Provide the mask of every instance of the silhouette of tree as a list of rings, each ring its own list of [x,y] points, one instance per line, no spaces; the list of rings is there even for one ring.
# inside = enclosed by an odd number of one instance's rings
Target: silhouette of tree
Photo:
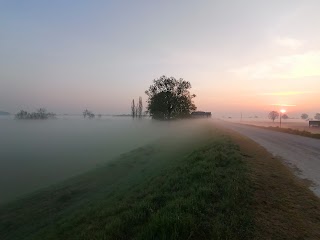
[[[132,118],[135,118],[136,114],[136,108],[134,98],[132,101],[131,108],[131,112]]]
[[[305,120],[309,117],[308,114],[304,113],[300,116],[302,117],[300,118]]]
[[[23,110],[20,110],[20,112],[18,112],[15,116],[16,119],[27,119],[28,117],[28,112]]]
[[[275,119],[277,119],[279,117],[279,113],[275,111],[271,111],[268,115],[268,118],[272,120],[274,123]]]
[[[44,119],[55,118],[56,114],[55,114],[51,112],[46,112],[48,111],[44,108],[40,108],[35,112],[28,113],[27,111],[22,110],[15,115],[15,118],[18,119]]]
[[[316,120],[320,120],[320,113],[316,113],[314,117]]]
[[[285,120],[289,118],[287,114],[283,114],[282,116],[282,120],[283,119]]]
[[[85,119],[87,116],[90,120],[91,119],[95,117],[95,114],[94,114],[90,111],[87,109],[83,111],[83,115]]]
[[[138,110],[138,117],[141,118],[143,113],[143,108],[142,97],[139,97]]]
[[[149,114],[155,119],[169,120],[170,119],[181,118],[190,116],[191,111],[196,110],[196,107],[192,100],[196,96],[190,94],[189,89],[191,89],[191,85],[190,82],[186,81],[181,78],[177,80],[173,77],[162,76],[158,79],[155,79],[149,89],[145,92],[149,98],[148,99],[148,104],[147,109]]]
[[[95,117],[95,116],[96,115],[91,112],[88,113],[88,118],[91,119]]]
[[[86,118],[89,112],[87,109],[82,112],[84,113],[82,113],[84,118]]]

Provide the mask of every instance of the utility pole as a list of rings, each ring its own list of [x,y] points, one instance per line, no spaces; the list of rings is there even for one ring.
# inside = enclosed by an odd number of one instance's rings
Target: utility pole
[[[283,114],[287,111],[283,109],[281,109],[280,112],[280,127],[281,129],[282,119],[282,114]]]

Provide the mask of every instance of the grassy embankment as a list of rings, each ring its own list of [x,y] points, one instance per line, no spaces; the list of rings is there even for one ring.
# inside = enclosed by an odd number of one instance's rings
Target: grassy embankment
[[[251,140],[233,132],[226,130],[226,132],[240,148],[249,171],[249,177],[252,190],[254,194],[251,208],[254,213],[254,239],[311,239],[320,239],[320,199],[313,194],[308,188],[310,183],[295,176],[290,168],[282,163],[283,162],[268,152],[262,147]]]
[[[178,145],[171,147],[176,140],[155,143],[128,153],[105,166],[4,206],[0,210],[0,239],[207,239],[317,239],[320,235],[320,217],[319,200],[301,183],[292,174],[286,167],[252,142],[233,133],[226,134],[214,129],[204,129],[200,137],[194,136],[192,141],[179,140]]]

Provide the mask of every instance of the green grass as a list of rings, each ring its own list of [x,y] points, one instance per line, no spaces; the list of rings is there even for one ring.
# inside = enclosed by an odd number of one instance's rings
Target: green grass
[[[239,149],[229,138],[215,131],[211,132],[206,129],[191,141],[181,140],[175,145],[176,139],[146,146],[123,155],[118,159],[107,165],[16,201],[0,207],[0,239],[65,239],[197,239],[251,239],[254,230],[252,213],[250,206],[252,199],[252,191],[248,177],[247,168]]]

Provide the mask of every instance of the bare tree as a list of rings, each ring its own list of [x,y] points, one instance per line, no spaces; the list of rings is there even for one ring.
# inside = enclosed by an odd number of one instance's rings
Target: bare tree
[[[83,117],[86,118],[88,114],[89,111],[86,109],[85,109],[82,114],[83,114]]]
[[[275,111],[271,111],[268,115],[268,118],[272,120],[274,123],[275,119],[277,119],[279,117],[279,113]]]
[[[94,115],[91,111],[90,112],[87,108],[84,112],[83,110],[83,113],[82,113],[85,119],[87,116],[90,120],[91,119],[95,117],[95,113]]]

